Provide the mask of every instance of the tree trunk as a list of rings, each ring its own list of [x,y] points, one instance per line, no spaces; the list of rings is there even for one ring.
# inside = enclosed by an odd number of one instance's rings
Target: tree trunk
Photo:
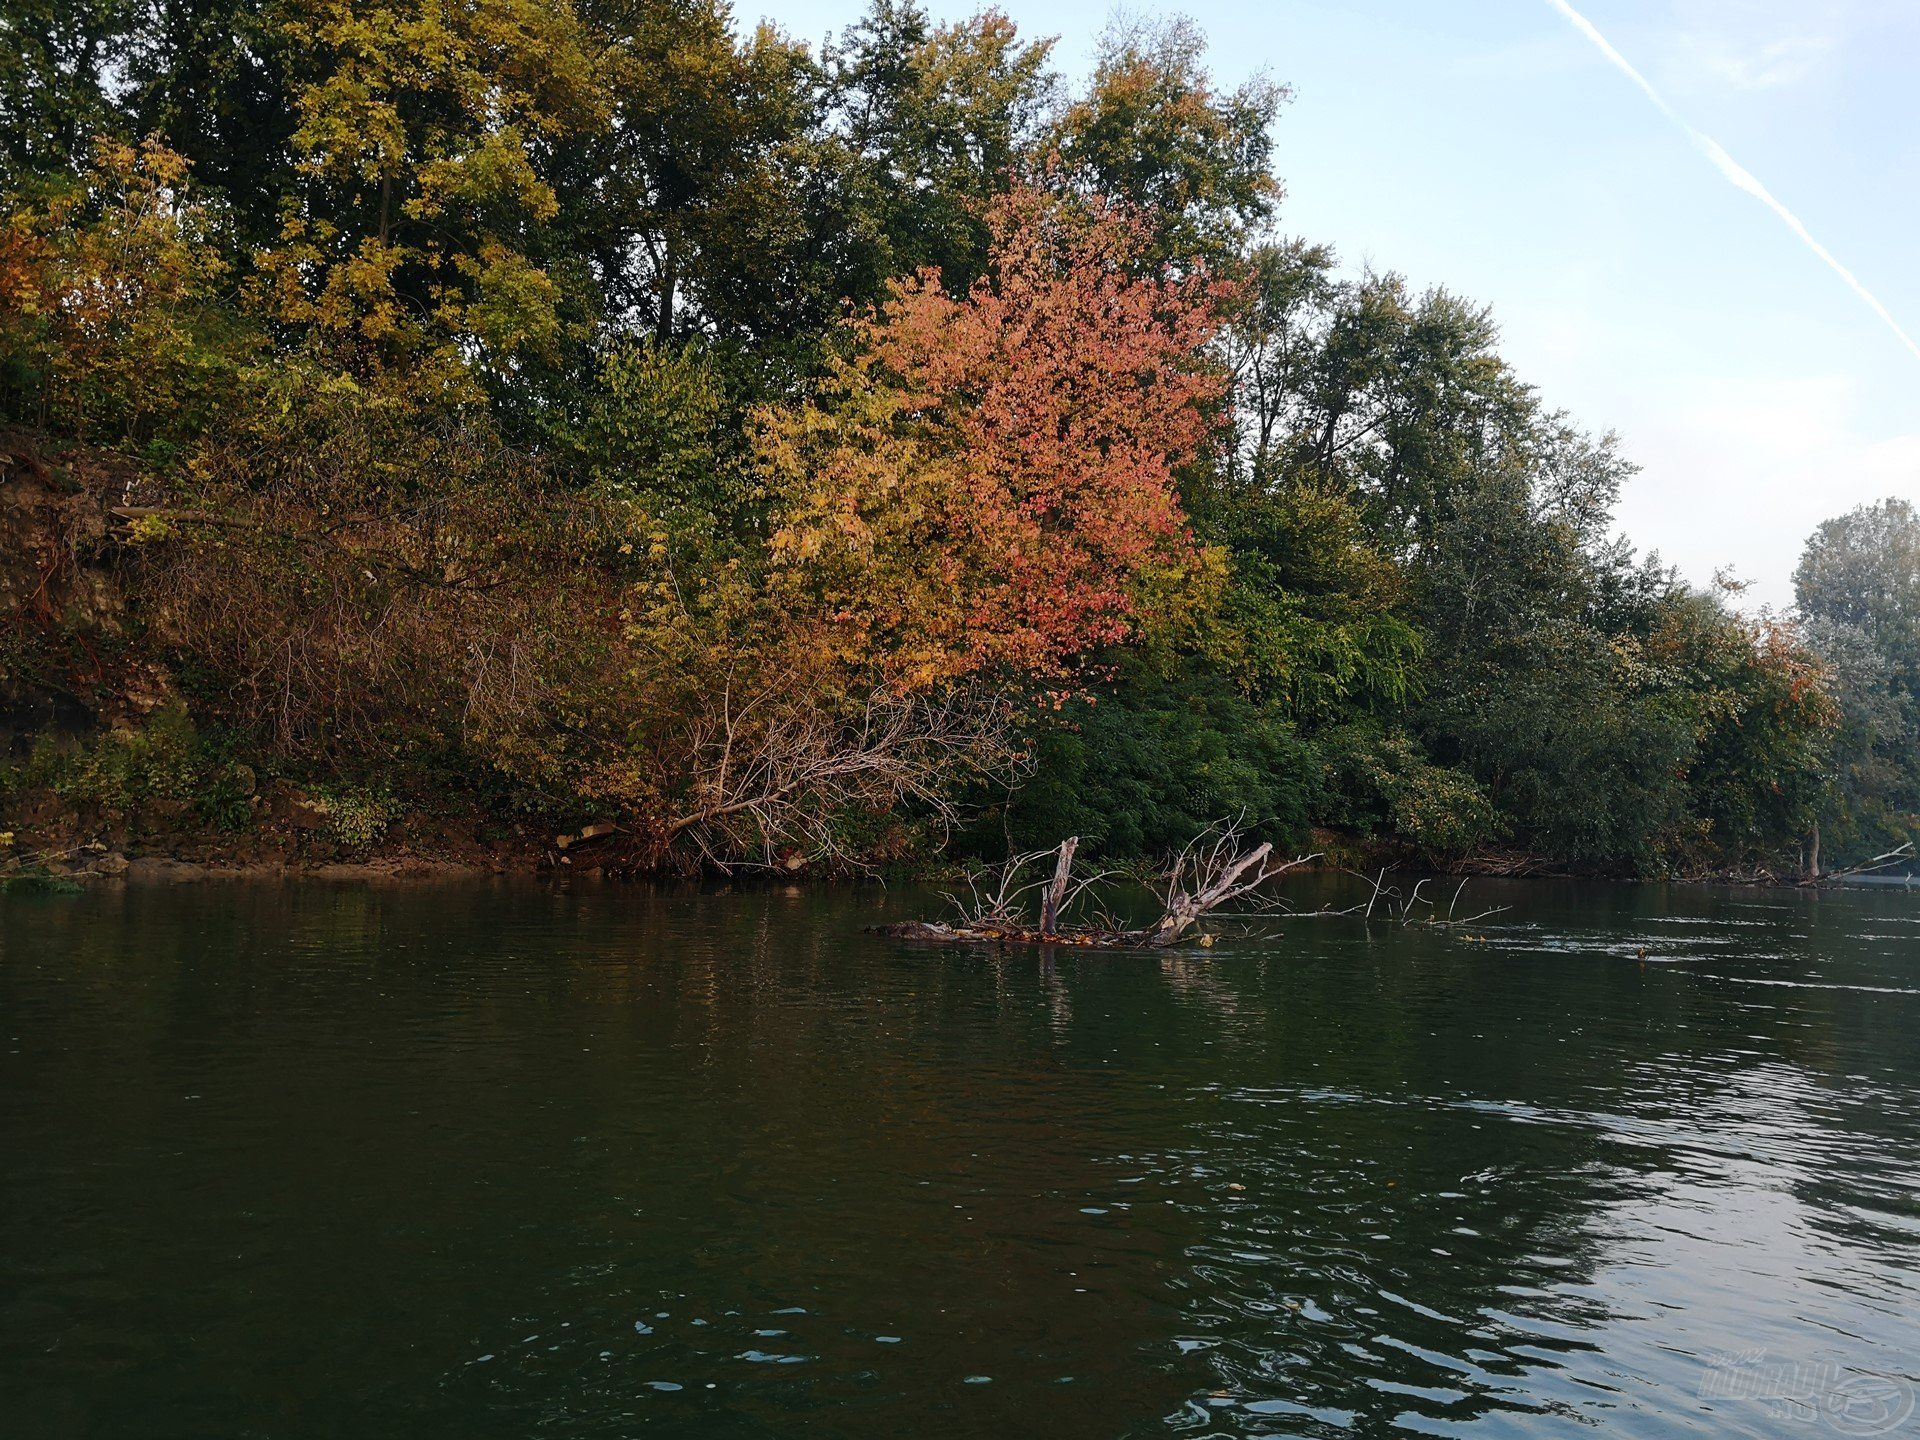
[[[1170,945],[1210,910],[1255,888],[1266,875],[1265,863],[1272,850],[1271,843],[1263,843],[1255,849],[1231,860],[1212,883],[1196,891],[1174,897],[1166,912],[1152,929],[1147,943],[1154,946]],[[1250,869],[1255,869],[1255,880],[1243,884],[1240,878]]]
[[[1059,913],[1071,876],[1071,867],[1078,843],[1078,836],[1066,838],[1059,848],[1055,873],[1043,899],[1040,924],[1040,930],[1043,937],[1058,934]]]
[[[656,342],[664,347],[672,341],[677,281],[677,254],[670,239],[663,247],[665,256],[660,275],[660,292],[656,328]]]

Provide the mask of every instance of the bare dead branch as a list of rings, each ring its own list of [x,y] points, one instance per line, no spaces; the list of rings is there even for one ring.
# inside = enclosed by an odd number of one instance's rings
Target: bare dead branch
[[[1379,916],[1398,926],[1449,929],[1477,923],[1507,910],[1503,905],[1461,917],[1457,908],[1467,882],[1455,888],[1444,914],[1426,891],[1430,878],[1420,878],[1407,892],[1387,883],[1387,871],[1359,877],[1369,885],[1367,901],[1342,908],[1323,906],[1304,913],[1264,890],[1271,882],[1320,858],[1317,854],[1276,861],[1270,843],[1249,844],[1240,820],[1212,825],[1169,859],[1162,870],[1160,916],[1152,925],[1124,927],[1104,910],[1096,909],[1085,922],[1070,922],[1068,912],[1099,883],[1112,877],[1105,872],[1077,873],[1078,837],[1071,837],[1053,850],[1028,852],[968,876],[969,899],[954,898],[958,918],[952,923],[913,923],[884,927],[884,932],[911,939],[1163,949],[1190,938],[1209,946],[1215,937],[1199,928],[1205,919],[1242,921],[1265,915],[1293,919]],[[1025,908],[1038,895],[1037,914]]]
[[[1070,885],[1074,858],[1080,839],[1074,836],[1066,839],[1058,848],[1055,871],[1042,902],[1040,925],[1043,934],[1057,933],[1062,903]]]
[[[1876,856],[1861,864],[1829,872],[1802,883],[1810,884],[1829,883],[1889,868],[1915,858],[1915,847],[1913,842],[1909,841],[1889,851]]]
[[[682,747],[689,777],[682,807],[659,826],[658,845],[687,841],[713,863],[726,865],[728,856],[757,854],[769,866],[785,856],[852,866],[856,861],[844,838],[844,820],[850,813],[883,813],[910,802],[943,833],[960,819],[955,793],[966,780],[1014,777],[1023,765],[1006,702],[997,695],[953,689],[933,694],[903,695],[878,687],[850,704],[776,675],[763,678],[743,697],[730,679],[711,706],[689,725]],[[1002,876],[995,904],[1012,903],[1005,887],[1019,871]]]
[[[1054,850],[1022,854],[968,877],[969,901],[955,900],[959,916],[955,924],[914,924],[892,927],[892,933],[921,939],[1009,941],[1164,949],[1189,933],[1202,918],[1253,894],[1273,879],[1319,858],[1311,855],[1276,863],[1269,843],[1248,847],[1238,822],[1224,822],[1205,831],[1168,861],[1164,874],[1162,915],[1145,927],[1124,927],[1104,911],[1096,911],[1085,923],[1071,923],[1067,918],[1075,905],[1113,875],[1107,871],[1076,872],[1079,837],[1070,837]],[[1028,878],[1030,868],[1051,857],[1054,863],[1050,877]],[[1024,909],[1028,895],[1040,895],[1038,915]]]

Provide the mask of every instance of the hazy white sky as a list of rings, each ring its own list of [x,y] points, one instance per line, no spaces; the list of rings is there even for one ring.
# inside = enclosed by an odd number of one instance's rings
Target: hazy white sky
[[[1754,583],[1754,601],[1789,602],[1791,570],[1807,532],[1823,517],[1895,493],[1920,502],[1920,359],[1896,331],[1920,336],[1919,0],[1194,0],[1182,6],[1212,37],[1214,72],[1230,84],[1261,68],[1297,92],[1277,131],[1283,230],[1334,244],[1348,265],[1391,269],[1490,304],[1505,333],[1504,353],[1547,399],[1595,430],[1616,429],[1642,470],[1620,507],[1622,530],[1702,582],[1724,565]],[[1113,8],[1106,0],[1000,0],[1027,34],[1060,36],[1059,67],[1077,77]],[[864,0],[760,0],[760,11],[790,34],[816,41],[859,15]],[[932,0],[936,16],[969,14],[979,5]],[[1571,9],[1613,47],[1611,57],[1565,13]],[[754,0],[737,0],[743,20],[756,18]]]

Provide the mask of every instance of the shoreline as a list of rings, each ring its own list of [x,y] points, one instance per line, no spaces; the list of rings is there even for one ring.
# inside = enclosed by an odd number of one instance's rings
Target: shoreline
[[[553,869],[529,853],[464,857],[421,852],[397,852],[356,859],[328,858],[249,858],[242,855],[206,855],[190,858],[166,851],[132,855],[108,851],[90,855],[36,856],[29,852],[0,859],[0,895],[122,886],[263,883],[341,882],[375,884],[400,884],[504,878],[530,879]]]
[[[357,861],[263,862],[258,861],[214,862],[189,861],[167,856],[146,856],[129,859],[125,870],[118,875],[92,875],[87,878],[143,885],[283,881],[320,881],[411,882],[451,879],[470,879],[535,875],[539,868],[531,863],[517,866],[434,857],[405,855]]]
[[[587,879],[599,882],[645,884],[691,877],[638,870],[583,855],[584,865],[558,848],[519,845],[466,854],[400,849],[353,858],[290,855],[248,856],[243,845],[225,851],[197,845],[137,854],[89,847],[64,852],[0,851],[0,894],[103,886],[314,882],[396,885],[489,879]],[[1482,856],[1441,867],[1406,856],[1373,858],[1363,863],[1350,854],[1301,866],[1299,873],[1317,875],[1414,875],[1465,881],[1538,881],[1647,885],[1675,884],[1763,890],[1814,892],[1842,888],[1920,890],[1920,875],[1851,875],[1811,880],[1741,871],[1645,876],[1584,872],[1533,861],[1516,866],[1512,856]],[[742,867],[726,879],[756,878],[814,884],[848,878],[828,871]],[[935,883],[964,867],[937,862],[906,872],[915,881]]]

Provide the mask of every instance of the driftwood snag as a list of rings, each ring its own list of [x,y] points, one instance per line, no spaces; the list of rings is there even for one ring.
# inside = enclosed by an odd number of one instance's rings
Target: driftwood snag
[[[1127,927],[1100,913],[1081,923],[1064,918],[1099,882],[1112,878],[1109,872],[1080,873],[1075,867],[1080,838],[1071,836],[1054,849],[1015,856],[999,866],[968,876],[969,897],[957,900],[960,916],[955,922],[911,922],[879,927],[881,933],[899,938],[948,943],[1040,944],[1064,946],[1157,949],[1180,943],[1205,919],[1237,901],[1251,901],[1255,910],[1272,911],[1273,903],[1255,893],[1276,877],[1308,864],[1318,855],[1275,862],[1270,842],[1248,847],[1238,823],[1213,825],[1176,855],[1162,876],[1161,917],[1147,926]],[[1028,878],[1051,857],[1051,874]],[[1038,895],[1038,914],[1031,914],[1028,907]],[[1201,934],[1198,942],[1210,945],[1212,936]]]
[[[1060,912],[1071,877],[1073,861],[1079,842],[1077,837],[1070,837],[1060,845],[1055,873],[1042,904],[1040,929],[1043,934],[1054,934],[1058,932]]]

